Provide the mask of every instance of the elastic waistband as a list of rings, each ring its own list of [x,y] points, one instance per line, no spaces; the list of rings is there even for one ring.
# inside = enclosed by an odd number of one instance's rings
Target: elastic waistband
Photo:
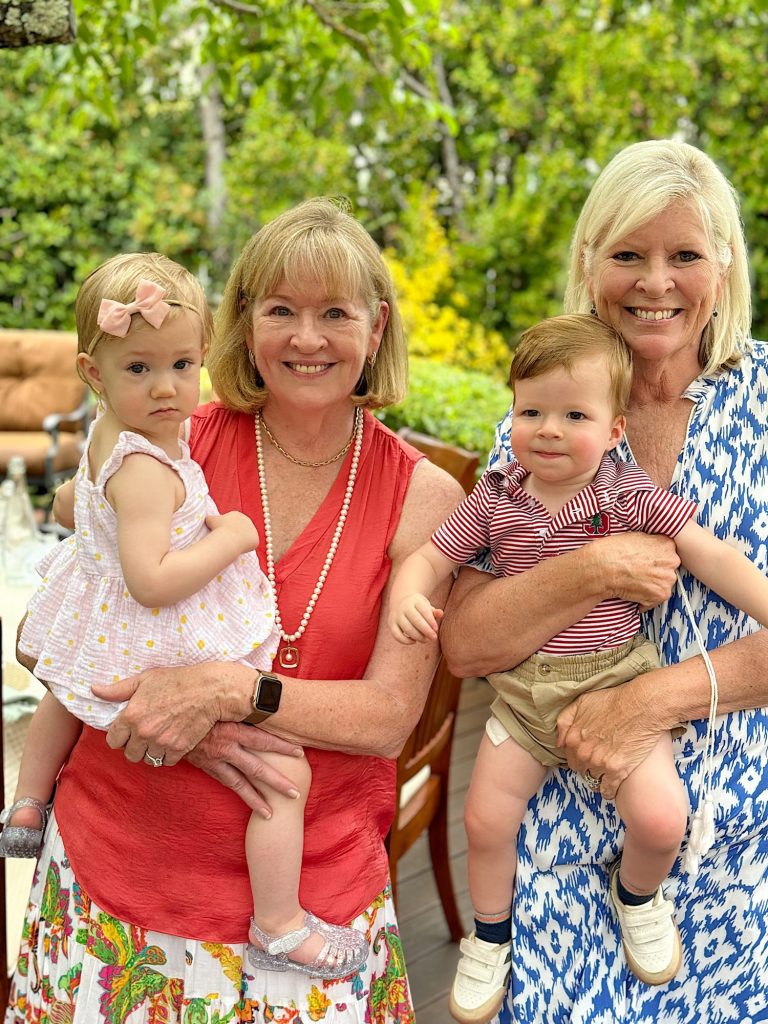
[[[512,670],[517,676],[530,681],[541,677],[542,671],[551,672],[554,678],[567,678],[576,681],[584,681],[595,675],[616,665],[629,655],[634,648],[647,642],[643,636],[637,636],[618,647],[573,655],[561,655],[535,654]]]

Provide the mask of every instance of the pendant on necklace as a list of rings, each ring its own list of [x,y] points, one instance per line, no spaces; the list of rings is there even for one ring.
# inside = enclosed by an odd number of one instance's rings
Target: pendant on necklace
[[[297,647],[290,645],[281,646],[278,652],[278,661],[281,667],[285,669],[293,669],[297,667],[299,662],[299,652]]]

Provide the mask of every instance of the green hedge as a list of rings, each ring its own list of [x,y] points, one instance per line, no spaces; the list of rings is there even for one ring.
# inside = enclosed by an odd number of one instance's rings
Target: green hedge
[[[454,368],[425,359],[411,358],[409,390],[406,399],[402,403],[380,411],[379,416],[392,430],[405,426],[481,454],[480,463],[484,468],[487,454],[493,444],[496,424],[503,417],[511,403],[512,392],[502,381],[480,372]]]

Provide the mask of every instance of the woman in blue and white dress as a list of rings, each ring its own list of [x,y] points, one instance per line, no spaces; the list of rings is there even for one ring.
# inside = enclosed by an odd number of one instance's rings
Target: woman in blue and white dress
[[[648,609],[644,628],[660,648],[662,667],[621,687],[584,695],[561,715],[560,734],[572,771],[554,771],[529,808],[521,833],[512,926],[511,978],[498,1024],[607,1024],[660,1021],[666,1024],[762,1021],[768,1019],[768,636],[759,626],[684,572],[676,579],[677,559],[671,541],[641,534],[602,537],[579,550],[553,558],[516,577],[492,578],[478,568],[461,569],[440,635],[451,669],[459,675],[489,674],[518,664],[605,598],[624,597]],[[593,187],[575,229],[565,307],[567,312],[591,312],[616,327],[632,349],[635,367],[626,438],[616,455],[639,464],[657,483],[697,502],[699,523],[739,548],[765,572],[768,567],[768,349],[750,339],[750,293],[746,250],[735,192],[713,162],[696,148],[668,140],[627,146],[607,165]],[[612,801],[621,782],[645,758],[663,732],[682,724],[685,731],[674,741],[677,765],[695,810],[708,790],[714,812],[714,839],[695,876],[678,863],[664,891],[675,907],[683,946],[683,966],[671,983],[650,988],[629,972],[608,890],[609,870],[623,849],[622,829]],[[719,690],[712,759],[706,757],[711,682],[695,636],[697,626],[711,655]],[[491,464],[503,464],[511,458],[509,413],[499,427]]]

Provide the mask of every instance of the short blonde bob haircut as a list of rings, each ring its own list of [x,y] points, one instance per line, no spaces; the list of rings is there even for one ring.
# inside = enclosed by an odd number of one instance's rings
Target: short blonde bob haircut
[[[347,212],[339,202],[322,197],[308,200],[276,217],[252,236],[234,265],[216,315],[216,335],[206,362],[215,393],[226,407],[248,413],[264,405],[269,394],[249,361],[246,340],[251,330],[254,305],[273,293],[282,279],[297,291],[309,285],[322,287],[328,297],[356,299],[368,306],[372,326],[378,315],[381,301],[388,303],[389,315],[373,367],[366,361],[360,386],[351,398],[355,404],[376,408],[396,403],[404,396],[407,385],[407,348],[391,275],[375,242],[361,224]]]
[[[514,389],[516,381],[532,379],[559,368],[571,372],[575,364],[586,359],[604,358],[615,416],[624,415],[628,407],[632,380],[632,359],[631,352],[617,330],[590,314],[565,314],[541,321],[523,333],[513,355],[508,383]]]
[[[173,306],[195,312],[201,320],[203,353],[209,347],[213,332],[213,318],[202,286],[192,274],[180,265],[160,253],[127,253],[112,257],[98,267],[86,278],[78,292],[75,305],[75,314],[78,339],[78,353],[93,354],[97,347],[114,337],[98,327],[97,318],[101,299],[108,298],[126,304],[135,300],[138,283],[143,279],[159,284],[166,290],[162,300]],[[131,327],[144,319],[138,314],[133,314]],[[89,383],[78,364],[78,373],[90,387]],[[172,317],[176,314],[173,308],[167,317]]]
[[[702,334],[698,360],[704,372],[709,373],[737,365],[749,344],[751,325],[751,304],[748,259],[737,194],[715,163],[700,150],[688,144],[669,140],[651,140],[630,145],[619,152],[606,166],[595,182],[581,212],[572,240],[570,269],[564,304],[566,312],[586,312],[591,306],[588,283],[596,250],[613,245],[657,216],[673,203],[685,203],[698,213],[708,238],[715,265],[724,278],[718,302],[718,317],[710,319]]]

